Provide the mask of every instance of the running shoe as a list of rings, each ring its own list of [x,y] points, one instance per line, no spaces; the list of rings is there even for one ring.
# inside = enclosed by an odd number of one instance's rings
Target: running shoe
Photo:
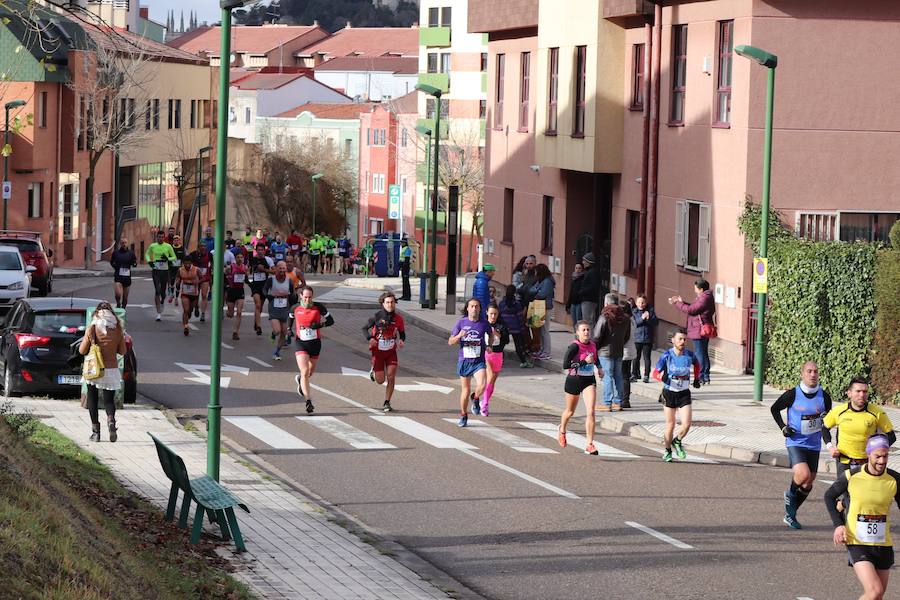
[[[589,445],[585,448],[584,453],[590,455],[598,455],[599,453],[592,441]]]
[[[649,383],[649,377],[644,377],[642,380],[643,383]]]
[[[383,412],[387,413],[393,411],[392,407],[389,401],[385,401],[382,408]]]
[[[790,516],[794,518],[796,517],[796,509],[794,505],[794,500],[789,492],[785,491],[783,494],[783,499],[785,507],[785,514]]]
[[[205,313],[201,313],[200,316],[200,320],[201,322],[205,322],[206,318]]]
[[[631,400],[622,400],[621,405],[620,405],[622,410],[631,408],[630,401]]]
[[[185,336],[189,336],[189,327],[184,327],[183,331],[183,335]]]
[[[232,340],[237,341],[240,339],[239,335],[237,332],[233,332],[232,336]]]
[[[672,440],[672,444],[674,448],[676,454],[678,458],[682,460],[686,458],[686,453],[683,447],[682,441],[677,437]]]
[[[480,415],[481,413],[480,400],[472,394],[471,398],[472,406],[472,411],[474,415]]]
[[[294,377],[297,387],[296,389],[298,394],[302,399],[304,396],[301,384],[301,378],[299,374],[298,374]]]
[[[672,462],[673,460],[671,449],[666,449],[661,459],[665,462]]]
[[[274,361],[281,361],[281,357],[279,352],[277,349],[273,354],[272,358],[273,358]]]
[[[261,336],[262,335],[262,331],[261,327],[256,327],[255,330],[255,332],[257,336]]]
[[[629,379],[630,382],[633,383],[637,382],[639,379],[639,377],[635,376],[631,376]]]
[[[159,313],[157,313],[155,319],[158,323],[159,322],[163,319],[161,319],[161,314]]]
[[[274,332],[273,332],[271,333],[270,334],[270,341],[275,341],[275,337],[276,337]]]
[[[565,431],[558,430],[558,432],[557,439],[560,446],[564,448],[567,446],[567,442],[566,433]]]
[[[613,403],[611,406],[611,411],[614,412],[621,411],[622,407],[621,408],[621,404],[617,403]]]
[[[459,427],[467,427],[468,421],[468,414],[464,414],[459,417],[458,424]]]
[[[195,307],[194,312],[194,317],[199,317],[200,315],[199,307]]]
[[[520,368],[529,368],[530,365],[529,365],[527,361],[524,361],[520,363]]]
[[[791,528],[797,530],[802,529],[802,525],[800,523],[796,518],[796,517],[790,514],[786,513],[783,518],[783,522]]]
[[[311,400],[307,398],[306,403],[306,411],[308,414],[312,414],[314,412],[315,408]]]
[[[370,367],[369,376],[370,380],[373,382],[375,382],[376,381],[374,373],[374,365],[371,369]]]

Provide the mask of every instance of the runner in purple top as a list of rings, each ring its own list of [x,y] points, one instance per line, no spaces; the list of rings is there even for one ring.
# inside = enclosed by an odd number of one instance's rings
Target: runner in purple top
[[[491,327],[482,317],[482,310],[480,302],[473,298],[468,301],[464,310],[464,316],[456,324],[448,340],[448,345],[460,344],[457,368],[461,386],[460,399],[461,414],[458,423],[459,427],[466,427],[468,418],[468,404],[471,392],[472,404],[472,412],[476,415],[480,414],[480,398],[485,386],[485,357],[486,341],[491,332]],[[475,383],[474,393],[471,388],[471,381],[474,377]]]

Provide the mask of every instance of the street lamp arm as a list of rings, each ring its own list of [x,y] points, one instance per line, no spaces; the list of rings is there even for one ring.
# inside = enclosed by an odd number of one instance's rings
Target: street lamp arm
[[[779,58],[775,55],[759,48],[748,45],[739,45],[734,47],[734,52],[743,57],[750,59],[767,68],[773,69],[777,67]]]

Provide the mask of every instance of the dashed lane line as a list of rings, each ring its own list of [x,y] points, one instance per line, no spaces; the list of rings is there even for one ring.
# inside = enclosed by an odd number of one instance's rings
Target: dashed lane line
[[[539,486],[561,496],[572,499],[580,499],[579,496],[529,475],[511,467],[482,455],[472,450],[459,448],[460,451],[471,457],[486,463],[529,482]]]
[[[680,549],[694,549],[694,547],[653,529],[632,521],[626,521],[625,524],[636,529],[637,529],[662,541],[672,545]]]

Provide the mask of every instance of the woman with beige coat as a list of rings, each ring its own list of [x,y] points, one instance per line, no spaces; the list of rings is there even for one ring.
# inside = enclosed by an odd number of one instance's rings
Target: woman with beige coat
[[[118,366],[118,356],[126,353],[125,337],[122,325],[109,302],[100,302],[93,314],[91,322],[79,347],[79,353],[84,356],[89,352],[91,345],[95,344],[99,347],[104,366],[103,374],[99,378],[82,381],[87,384],[86,405],[89,411],[92,427],[91,441],[100,442],[99,401],[101,393],[107,417],[110,441],[114,443],[117,439],[115,415],[115,395],[122,383],[122,376]]]

